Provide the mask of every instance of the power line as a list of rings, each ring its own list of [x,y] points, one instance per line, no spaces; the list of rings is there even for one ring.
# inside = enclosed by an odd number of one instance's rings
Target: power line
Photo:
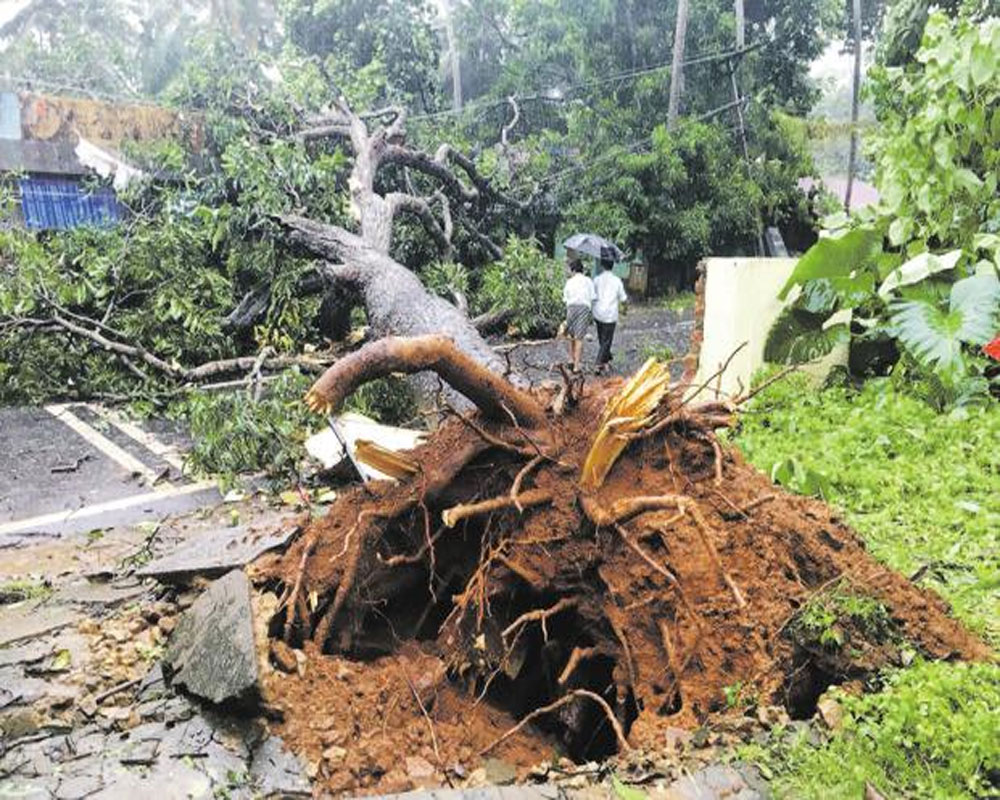
[[[547,92],[516,98],[523,102],[538,100],[546,100],[558,103],[564,96],[582,88],[620,81],[632,80],[672,68],[672,62],[666,61],[650,66],[630,70],[604,77],[580,82],[561,88],[554,87]],[[768,40],[746,47],[701,54],[683,61],[681,65],[686,67],[741,57],[750,52],[770,45],[775,40]],[[408,121],[420,121],[464,114],[469,111],[497,107],[508,103],[508,99],[472,101],[461,108],[456,108],[410,116]]]

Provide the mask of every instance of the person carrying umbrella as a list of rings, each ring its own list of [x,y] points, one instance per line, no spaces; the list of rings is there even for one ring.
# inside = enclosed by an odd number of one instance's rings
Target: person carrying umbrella
[[[573,372],[580,372],[584,340],[586,333],[591,321],[591,311],[595,296],[594,284],[589,277],[584,274],[582,261],[574,258],[569,263],[571,275],[564,286],[563,299],[566,306],[566,333],[569,338],[569,350]]]
[[[600,259],[600,274],[593,280],[595,295],[592,312],[597,328],[599,347],[597,359],[597,373],[600,374],[608,368],[612,358],[611,348],[619,315],[619,305],[628,303],[622,280],[612,272],[614,263],[611,259]]]
[[[597,323],[600,348],[597,361],[597,373],[603,372],[612,359],[611,347],[619,313],[619,304],[628,302],[622,282],[612,271],[614,263],[624,259],[625,255],[615,244],[604,238],[592,233],[579,233],[572,236],[563,243],[567,250],[594,256],[600,263],[600,273],[594,281],[595,299],[592,308],[592,314]],[[582,339],[579,346],[582,352]]]

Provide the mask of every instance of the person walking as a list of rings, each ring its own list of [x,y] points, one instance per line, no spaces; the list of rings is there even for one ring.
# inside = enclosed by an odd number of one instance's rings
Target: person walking
[[[569,262],[571,274],[564,287],[563,300],[566,306],[566,333],[569,338],[569,350],[573,372],[580,373],[584,339],[591,320],[591,311],[595,298],[594,282],[584,274],[582,261],[574,259]]]
[[[611,349],[615,330],[619,317],[619,305],[627,303],[627,297],[621,279],[612,272],[614,264],[610,259],[601,259],[600,264],[600,274],[593,280],[595,295],[592,314],[596,323],[599,343],[599,351],[597,359],[597,370],[598,374],[607,370],[612,359]]]

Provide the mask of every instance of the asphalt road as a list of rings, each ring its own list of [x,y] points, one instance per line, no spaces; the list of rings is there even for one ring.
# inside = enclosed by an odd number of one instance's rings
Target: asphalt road
[[[5,457],[0,463],[0,548],[16,545],[22,539],[42,535],[56,535],[129,523],[197,507],[219,496],[212,484],[196,481],[183,474],[183,452],[176,446],[175,437],[160,436],[106,409],[80,404],[39,408],[0,408],[0,451]]]

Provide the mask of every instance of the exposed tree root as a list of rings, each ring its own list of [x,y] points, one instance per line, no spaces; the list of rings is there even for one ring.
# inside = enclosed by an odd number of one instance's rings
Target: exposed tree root
[[[512,507],[517,507],[519,511],[532,507],[549,503],[553,500],[551,493],[544,490],[537,489],[527,491],[517,496],[508,496],[498,497],[476,503],[459,505],[448,509],[442,513],[442,519],[448,527],[454,527],[461,521],[476,516]]]
[[[605,715],[615,734],[621,751],[626,752],[631,749],[620,724],[610,707],[604,699],[595,693],[584,689],[575,689],[546,706],[536,709],[527,715],[501,737],[479,752],[481,756],[486,755],[519,731],[530,722],[539,716],[550,713],[580,697],[588,698],[598,704]]]
[[[355,389],[367,382],[397,372],[410,374],[427,370],[435,372],[447,383],[474,403],[488,418],[504,422],[511,413],[530,427],[540,427],[546,424],[545,412],[532,396],[518,389],[499,375],[484,367],[456,347],[451,339],[437,334],[410,338],[385,337],[363,347],[335,363],[316,381],[307,394],[306,402],[312,409],[325,412],[337,409]]]
[[[580,470],[567,471],[568,463],[584,463],[592,449],[595,421],[619,383],[592,384],[578,405],[540,427],[497,399],[491,415],[456,415],[404,458],[420,470],[397,484],[377,483],[344,492],[326,517],[311,526],[269,575],[284,582],[286,601],[271,630],[288,638],[304,634],[326,652],[360,656],[362,645],[392,654],[407,631],[438,659],[467,694],[508,710],[519,721],[476,743],[481,752],[506,751],[537,720],[540,734],[558,737],[572,757],[587,760],[662,740],[662,725],[693,726],[726,709],[722,688],[743,681],[768,702],[781,702],[789,681],[806,681],[788,634],[796,612],[818,588],[867,564],[865,590],[885,600],[918,647],[928,655],[981,655],[986,651],[946,617],[936,601],[870,560],[860,543],[820,502],[787,496],[714,438],[714,425],[731,421],[732,406],[716,401],[695,406],[682,386],[671,388],[645,424],[659,430],[635,429],[599,485],[581,488]],[[451,764],[454,743],[438,727],[434,759]],[[413,711],[440,725],[439,708]],[[730,571],[738,565],[739,585]]]

